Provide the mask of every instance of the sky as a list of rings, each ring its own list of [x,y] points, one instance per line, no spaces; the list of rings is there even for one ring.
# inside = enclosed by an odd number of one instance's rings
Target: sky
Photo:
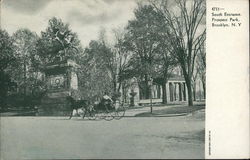
[[[47,28],[48,24],[48,20],[53,17],[61,18],[65,23],[69,23],[70,27],[72,31],[77,33],[81,42],[83,46],[87,46],[91,40],[97,40],[101,28],[105,28],[107,31],[107,35],[111,40],[112,34],[112,29],[117,28],[121,28],[125,27],[128,21],[134,18],[134,14],[133,12],[136,6],[137,0],[3,0],[1,11],[1,28],[7,30],[11,34],[20,28],[28,28],[39,35],[41,31],[43,31]]]

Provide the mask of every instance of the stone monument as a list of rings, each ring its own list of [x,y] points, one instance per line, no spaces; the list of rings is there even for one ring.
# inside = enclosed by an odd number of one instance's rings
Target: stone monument
[[[72,60],[68,59],[57,62],[55,62],[48,64],[43,68],[45,75],[47,91],[45,96],[42,98],[41,103],[38,110],[38,115],[43,116],[65,116],[69,115],[70,111],[70,106],[66,99],[67,96],[71,96],[72,91],[78,91],[78,86],[77,69],[80,67]]]

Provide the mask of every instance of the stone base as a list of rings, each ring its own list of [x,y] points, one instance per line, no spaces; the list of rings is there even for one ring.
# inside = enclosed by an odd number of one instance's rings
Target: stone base
[[[71,108],[69,102],[67,102],[66,97],[54,98],[44,97],[41,104],[38,108],[38,112],[37,116],[69,116],[71,112]]]

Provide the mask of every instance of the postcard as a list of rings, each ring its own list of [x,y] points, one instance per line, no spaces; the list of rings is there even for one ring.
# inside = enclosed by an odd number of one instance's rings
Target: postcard
[[[242,0],[109,0],[0,0],[0,138],[0,156],[2,160],[13,159],[150,159],[182,159],[249,158],[249,1]]]

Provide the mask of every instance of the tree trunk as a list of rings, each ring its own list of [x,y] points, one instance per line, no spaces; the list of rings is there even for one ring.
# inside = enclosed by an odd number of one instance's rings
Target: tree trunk
[[[192,92],[191,79],[187,79],[185,78],[186,83],[188,92],[188,104],[189,106],[193,106],[193,101]]]
[[[151,93],[151,89],[149,85],[147,83],[146,88],[146,99],[150,99]]]
[[[120,92],[121,86],[121,81],[120,83],[119,81],[118,86],[117,92]]]
[[[206,85],[204,80],[202,80],[202,83],[204,95],[204,99],[206,99]]]
[[[162,91],[163,95],[162,96],[162,102],[163,104],[167,104],[167,98],[166,85],[166,81],[163,81],[162,86]]]
[[[122,91],[122,101],[126,103],[127,102],[127,98],[126,93],[127,93],[125,88],[125,84],[123,83],[122,87],[121,85]]]
[[[193,100],[196,101],[196,83],[194,81],[193,88]]]
[[[26,81],[27,77],[26,72],[26,61],[24,61],[24,94],[26,97],[27,93],[27,85]]]
[[[182,64],[182,67],[181,65],[182,69],[184,77],[185,80],[188,93],[188,104],[189,106],[193,106],[193,99],[192,86],[192,82],[191,84],[192,81],[191,76],[188,75],[187,71],[186,71],[184,66]]]
[[[115,93],[117,90],[117,84],[115,79],[113,79],[113,92]]]
[[[145,97],[146,99],[150,99],[150,97],[151,93],[149,92],[151,92],[150,87],[148,84],[148,76],[146,73],[145,78]]]

